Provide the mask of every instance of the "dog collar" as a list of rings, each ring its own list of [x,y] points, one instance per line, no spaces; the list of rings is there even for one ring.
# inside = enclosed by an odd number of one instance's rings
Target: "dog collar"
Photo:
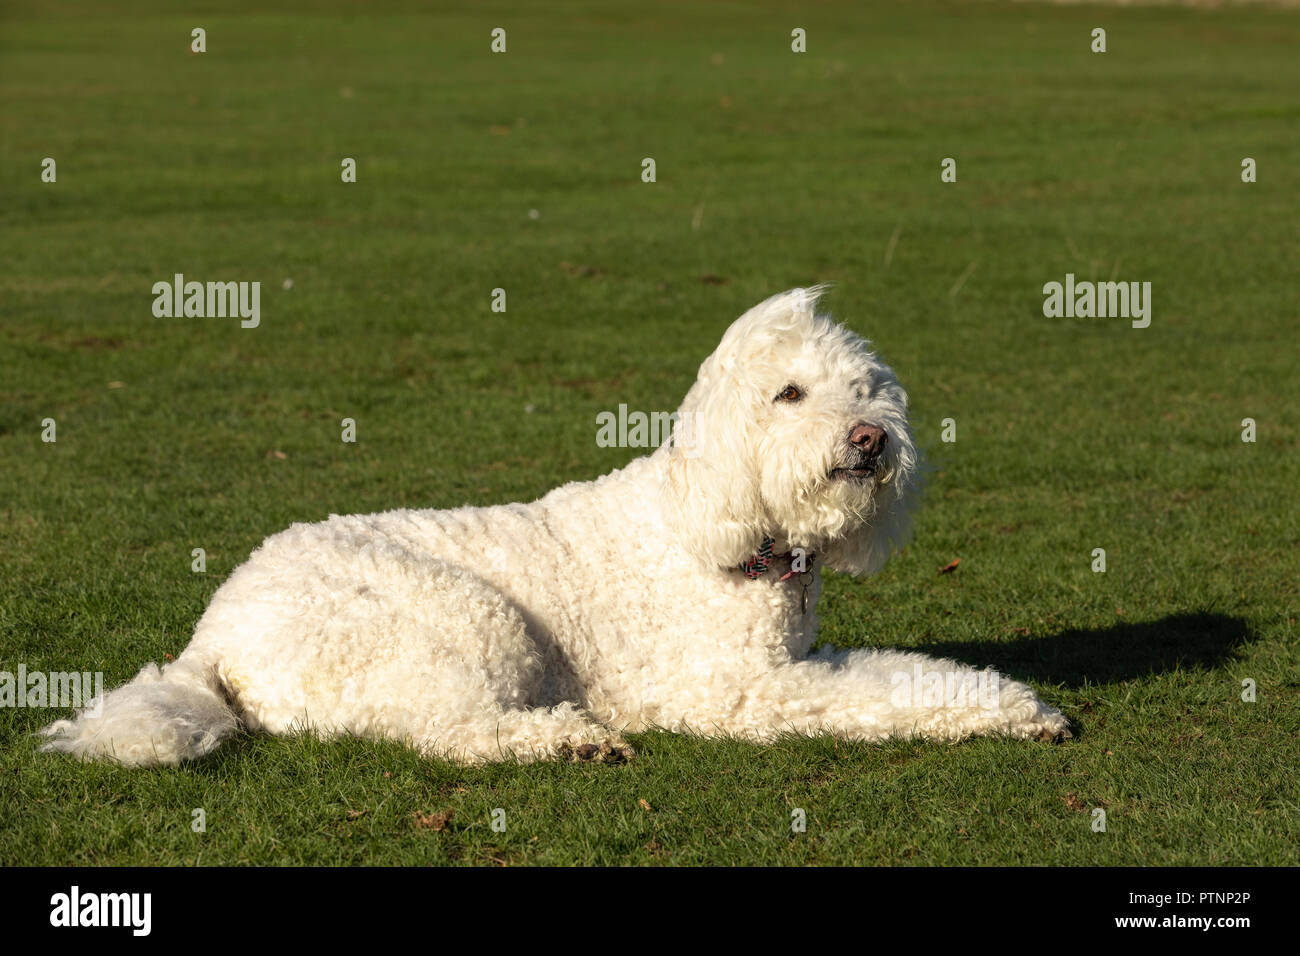
[[[747,578],[754,580],[766,573],[769,569],[774,558],[773,549],[775,542],[772,537],[764,537],[757,553],[747,561],[740,563],[739,567]]]
[[[754,580],[760,577],[767,572],[775,561],[789,559],[793,562],[793,552],[789,551],[778,554],[773,553],[775,539],[769,536],[764,536],[758,551],[748,560],[740,563],[738,567],[747,578]],[[807,566],[804,571],[798,571],[793,568],[781,576],[780,580],[785,581],[797,574],[811,572],[811,566],[815,560],[815,554],[810,553],[806,555]]]
[[[808,592],[813,580],[812,568],[816,556],[812,553],[806,554],[806,566],[802,571],[793,568],[793,552],[788,551],[777,555],[772,552],[776,541],[771,537],[765,535],[758,550],[749,560],[741,562],[738,566],[747,579],[756,580],[769,571],[774,561],[781,559],[791,559],[791,569],[782,575],[779,580],[783,582],[798,575],[803,588],[801,604],[802,612],[806,613]]]

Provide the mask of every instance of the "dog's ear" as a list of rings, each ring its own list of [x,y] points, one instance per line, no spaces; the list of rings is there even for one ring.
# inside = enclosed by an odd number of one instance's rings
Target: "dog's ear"
[[[824,557],[825,565],[838,572],[861,576],[873,574],[885,564],[895,551],[902,548],[910,538],[910,520],[900,507],[898,514],[878,514],[872,521],[855,534],[838,540],[830,545]]]
[[[679,408],[671,446],[661,450],[666,457],[661,497],[664,513],[675,538],[688,552],[709,566],[728,568],[752,557],[767,532],[767,519],[760,492],[760,472],[754,459],[757,444],[751,434],[753,414],[745,405],[754,401],[749,388],[717,354],[704,362],[697,380]]]

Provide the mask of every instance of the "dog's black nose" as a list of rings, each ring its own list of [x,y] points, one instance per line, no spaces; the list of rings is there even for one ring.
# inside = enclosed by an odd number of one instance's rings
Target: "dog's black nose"
[[[864,453],[867,457],[872,458],[879,456],[888,439],[886,432],[878,426],[863,423],[854,427],[849,436],[849,442]]]

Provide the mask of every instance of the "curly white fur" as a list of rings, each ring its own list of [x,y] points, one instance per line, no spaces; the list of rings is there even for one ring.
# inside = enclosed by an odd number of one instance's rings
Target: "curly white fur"
[[[680,407],[694,434],[597,480],[562,486],[534,503],[448,510],[402,510],[295,525],[269,539],[219,588],[184,654],[161,671],[151,663],[132,681],[74,719],[51,724],[45,748],[135,765],[169,764],[203,756],[239,727],[282,734],[306,728],[323,735],[354,734],[405,740],[427,753],[464,761],[544,758],[600,742],[622,748],[621,732],[655,728],[766,740],[790,731],[872,741],[893,735],[956,739],[976,733],[1048,738],[1068,734],[1066,719],[1023,684],[916,654],[886,650],[809,650],[816,637],[821,566],[856,574],[872,573],[906,538],[919,463],[902,386],[860,337],[815,311],[819,289],[795,289],[753,307],[728,329]],[[752,581],[737,569],[767,536],[780,554],[800,547],[813,555],[813,574],[794,577],[781,581],[786,563]],[[883,428],[887,439],[871,473],[831,473],[863,462],[849,435],[862,424]],[[791,384],[798,400],[778,397]]]

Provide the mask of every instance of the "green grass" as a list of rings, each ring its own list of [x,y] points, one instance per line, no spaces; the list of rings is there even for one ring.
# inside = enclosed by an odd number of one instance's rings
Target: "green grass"
[[[1215,11],[946,3],[778,5],[554,3],[431,13],[424,5],[268,5],[238,2],[183,16],[171,5],[12,6],[0,35],[0,670],[102,670],[111,685],[181,649],[214,589],[266,534],[331,513],[513,501],[610,470],[637,453],[595,447],[595,413],[610,408],[673,409],[729,320],[768,293],[832,279],[831,309],[877,344],[905,381],[933,472],[913,545],[873,580],[830,579],[823,614],[829,642],[926,648],[1030,680],[1078,724],[1078,739],[1057,747],[984,739],[953,746],[790,739],[771,747],[646,733],[630,767],[550,765],[455,768],[386,743],[244,737],[197,765],[141,773],[36,754],[31,734],[50,712],[0,710],[0,863],[1295,864],[1300,861],[1300,662],[1294,626],[1300,570],[1296,268],[1300,214],[1300,13],[1262,9]],[[1041,288],[1066,274],[1153,282],[1153,324],[1043,318]],[[173,275],[263,282],[261,328],[221,319],[154,319],[150,286]],[[446,831],[417,827],[415,812],[455,811]],[[188,54],[191,27],[208,29],[208,53]],[[1089,53],[1089,30],[1107,27],[1109,53]],[[508,29],[508,54],[487,51],[494,26]],[[793,26],[808,30],[808,54],[788,51]],[[940,159],[958,159],[958,183],[940,183]],[[342,157],[358,159],[358,183],[339,182]],[[1259,183],[1240,182],[1242,157],[1258,160]],[[38,180],[44,156],[58,160],[58,184]],[[488,310],[494,287],[508,289],[508,313]],[[339,441],[341,418],[357,420],[358,443]],[[639,181],[644,156],[657,159],[658,183]],[[190,572],[193,547],[207,549],[208,573]],[[57,419],[57,444],[41,443],[42,418]],[[1244,417],[1258,421],[1258,443],[1239,440]],[[1089,570],[1094,547],[1107,549],[1107,573]],[[938,438],[945,417],[958,420],[956,444]],[[1093,807],[1107,810],[1107,833],[1091,832]],[[807,833],[791,834],[793,809],[807,811]],[[1257,682],[1257,703],[1239,699],[1245,678]]]

